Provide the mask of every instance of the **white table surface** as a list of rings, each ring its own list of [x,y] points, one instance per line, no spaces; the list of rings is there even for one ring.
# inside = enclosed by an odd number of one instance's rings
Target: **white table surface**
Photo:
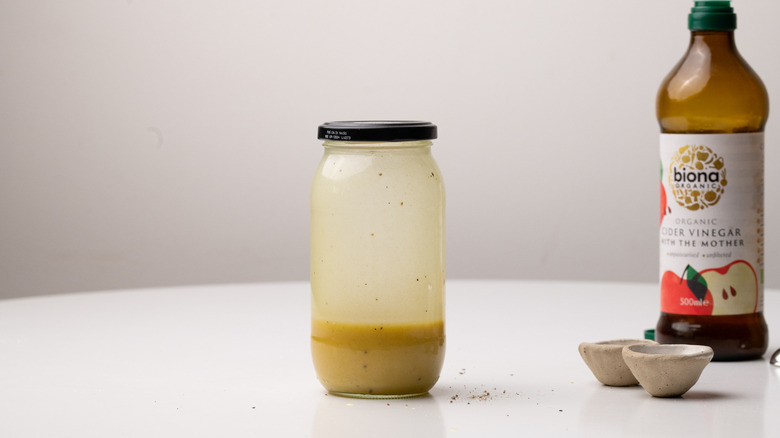
[[[126,436],[209,437],[410,437],[583,436],[780,437],[780,368],[768,365],[769,351],[763,360],[733,363],[711,363],[691,391],[678,399],[656,399],[639,387],[613,389],[597,383],[576,350],[580,342],[642,336],[645,329],[653,327],[658,315],[657,286],[646,284],[450,280],[447,285],[447,352],[441,379],[428,396],[413,399],[361,400],[327,395],[315,377],[309,353],[309,284],[304,282],[225,285],[97,292],[0,301],[0,437],[122,437]],[[765,312],[772,334],[780,333],[780,291],[767,291]],[[772,335],[771,352],[780,346]]]

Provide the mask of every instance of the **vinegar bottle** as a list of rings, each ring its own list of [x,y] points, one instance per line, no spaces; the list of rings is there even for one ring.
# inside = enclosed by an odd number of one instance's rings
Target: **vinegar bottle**
[[[764,127],[768,117],[768,96],[762,81],[739,54],[735,45],[736,16],[728,1],[695,1],[689,17],[690,45],[684,56],[663,81],[657,96],[657,116],[661,130],[661,187],[660,264],[661,313],[656,329],[656,340],[661,343],[682,343],[707,345],[713,348],[716,360],[741,360],[759,357],[766,351],[768,340],[767,326],[763,314],[764,260],[763,179]]]

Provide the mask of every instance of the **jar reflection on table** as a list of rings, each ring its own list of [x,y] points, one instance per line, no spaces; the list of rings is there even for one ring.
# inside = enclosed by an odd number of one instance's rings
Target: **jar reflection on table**
[[[432,139],[436,138],[436,125],[422,122],[336,122],[320,126],[319,138],[324,140],[324,155],[314,177],[311,196],[311,216],[312,356],[319,381],[332,393],[363,397],[398,397],[424,394],[437,382],[443,361],[445,345],[444,322],[444,189],[439,169],[431,154]]]

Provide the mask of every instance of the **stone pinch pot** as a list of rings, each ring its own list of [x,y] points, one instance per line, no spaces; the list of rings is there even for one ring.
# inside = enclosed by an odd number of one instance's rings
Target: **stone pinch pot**
[[[677,397],[682,395],[695,385],[704,369],[713,357],[713,349],[707,346],[679,344],[657,345],[631,345],[623,347],[622,354],[626,363],[643,388],[650,394],[656,397]]]
[[[638,382],[624,361],[622,354],[623,348],[630,345],[658,345],[654,341],[642,339],[619,339],[592,343],[584,342],[579,345],[579,352],[585,362],[598,381],[607,386],[630,386],[637,385]]]

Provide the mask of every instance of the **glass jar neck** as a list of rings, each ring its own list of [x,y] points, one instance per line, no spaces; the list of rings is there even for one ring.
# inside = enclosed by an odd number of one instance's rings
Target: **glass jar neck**
[[[402,141],[384,142],[371,142],[351,141],[347,142],[343,141],[334,141],[328,140],[323,143],[323,146],[327,149],[360,150],[381,150],[400,149],[409,150],[420,149],[418,150],[428,149],[433,145],[432,141],[428,140]]]

